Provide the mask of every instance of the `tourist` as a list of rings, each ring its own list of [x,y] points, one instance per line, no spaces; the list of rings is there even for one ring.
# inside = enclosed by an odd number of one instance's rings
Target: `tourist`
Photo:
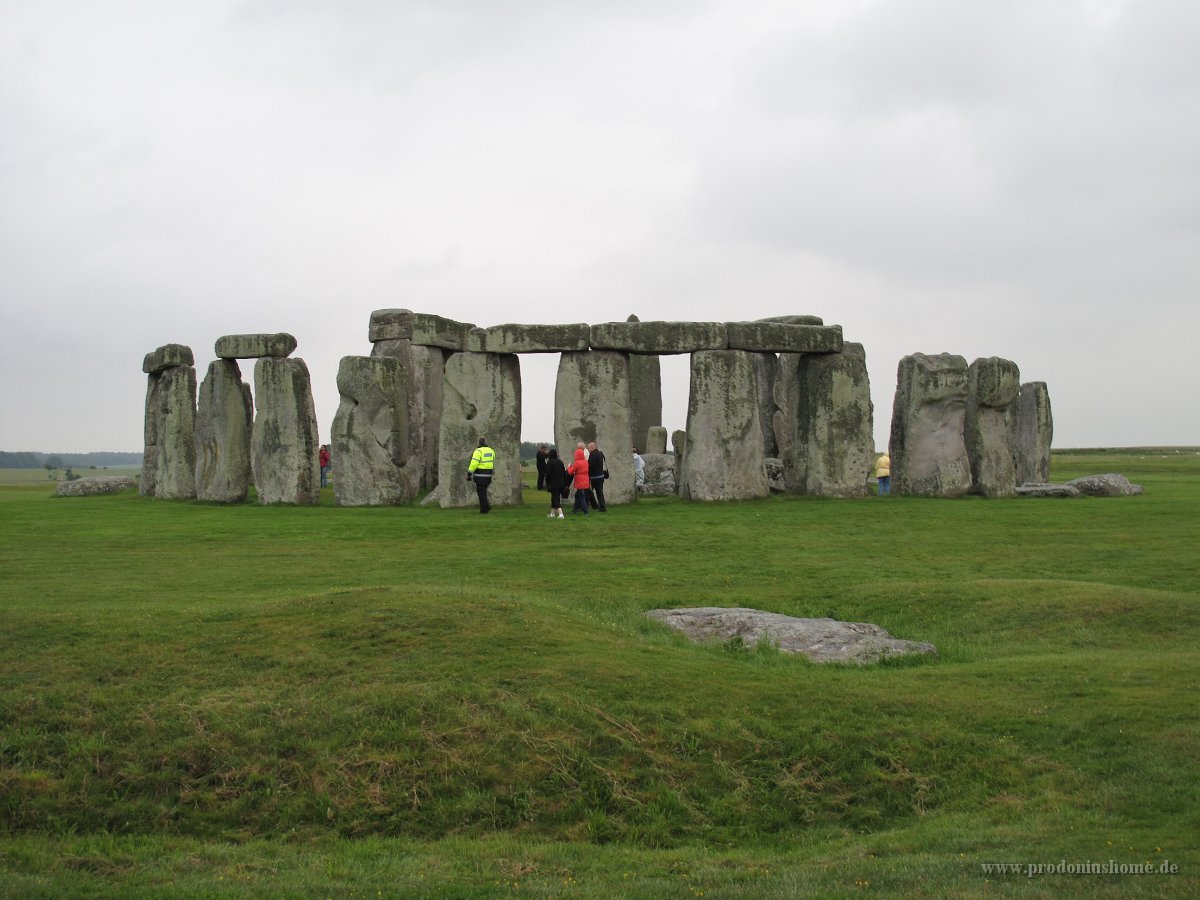
[[[605,458],[603,452],[598,449],[597,443],[593,441],[588,444],[588,453],[589,477],[592,487],[587,496],[588,501],[592,508],[597,509],[601,512],[606,512],[606,505],[603,490],[608,474],[605,464]]]
[[[572,464],[568,467],[567,472],[573,476],[573,486],[575,490],[575,496],[573,510],[573,514],[582,511],[586,516],[589,512],[587,498],[587,493],[591,486],[587,456],[585,452],[584,444],[580,442],[577,446]]]
[[[550,448],[547,452],[544,483],[550,494],[550,505],[551,509],[549,517],[561,519],[565,518],[562,508],[562,498],[567,489],[568,481],[567,469],[564,463],[558,456],[556,449]]]
[[[878,484],[877,496],[884,496],[890,495],[890,456],[886,452],[879,456],[875,465],[875,473]]]
[[[548,457],[548,451],[546,445],[542,444],[538,448],[535,461],[537,473],[537,480],[536,489],[540,491],[545,489],[545,476]]]
[[[642,486],[645,482],[645,464],[644,460],[640,455],[636,446],[633,450],[633,459],[635,471],[635,486]]]
[[[478,497],[480,514],[487,514],[490,510],[490,505],[488,499],[488,489],[491,483],[494,471],[495,453],[484,438],[480,438],[478,448],[473,452],[467,476],[468,481],[474,481]]]
[[[321,445],[319,452],[320,478],[320,487],[324,489],[327,485],[327,478],[330,467],[331,460],[331,456],[328,445]]]

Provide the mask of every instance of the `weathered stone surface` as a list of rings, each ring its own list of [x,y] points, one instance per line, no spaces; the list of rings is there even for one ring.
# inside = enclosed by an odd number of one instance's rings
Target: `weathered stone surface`
[[[771,323],[777,323],[797,325],[813,325],[820,326],[824,324],[822,317],[811,315],[783,315],[785,316],[767,317],[756,321]]]
[[[1009,409],[1016,399],[1020,386],[1019,369],[1013,361],[997,357],[977,358],[968,369],[968,397],[964,419],[964,438],[971,469],[973,493],[989,497],[1010,497],[1015,494],[1016,480],[1009,435]]]
[[[806,325],[759,321],[725,323],[728,345],[729,349],[776,353],[783,352],[810,353],[838,352],[842,349],[843,338],[841,326]]]
[[[142,371],[147,374],[158,373],[170,368],[194,365],[194,357],[190,347],[180,344],[167,344],[158,348],[144,357]]]
[[[898,366],[897,386],[891,423],[890,448],[893,493],[937,497],[956,497],[964,495],[971,487],[971,474],[963,433],[968,386],[968,367],[964,357],[949,354],[929,355],[918,353],[902,358]]]
[[[254,396],[256,412],[252,433],[252,468],[259,504],[315,505],[319,498],[318,432],[309,373],[303,358],[260,358],[256,363]]]
[[[1098,475],[1086,476],[1068,481],[1067,485],[1076,489],[1083,495],[1096,497],[1131,496],[1143,494],[1142,486],[1130,483],[1125,476],[1114,473],[1107,473]]]
[[[111,494],[137,488],[139,483],[133,478],[128,476],[90,476],[68,481],[59,482],[56,487],[55,496],[60,497],[73,497]]]
[[[286,333],[260,333],[258,334],[240,334],[221,336],[215,343],[215,356],[224,359],[244,359],[268,357],[289,357],[297,347],[296,337]]]
[[[591,327],[590,343],[593,350],[610,350],[665,355],[687,353],[703,350],[726,349],[727,337],[724,324],[709,322],[656,322],[619,322],[598,324]]]
[[[764,467],[768,483],[768,486],[771,493],[786,493],[787,489],[784,466],[783,461],[778,458],[768,457],[764,459]]]
[[[630,356],[629,365],[630,371],[631,437],[633,446],[646,450],[641,444],[646,441],[649,428],[662,425],[662,398],[661,365],[659,357],[653,354],[635,354]],[[627,321],[632,322],[639,322],[637,315],[631,315]]]
[[[1010,440],[1017,485],[1033,482],[1042,483],[1049,482],[1053,421],[1046,382],[1030,382],[1022,385],[1016,402],[1012,408],[1009,417]]]
[[[792,353],[782,353],[777,356],[776,375],[772,385],[772,402],[773,410],[770,422],[777,457],[782,459],[796,441],[796,416],[800,403],[800,375],[799,370],[802,354]]]
[[[197,385],[195,370],[191,365],[166,369],[148,377],[158,380],[157,388],[152,389],[156,409],[153,414],[156,431],[153,449],[148,455],[154,464],[153,496],[159,499],[190,499],[195,497],[195,426]]]
[[[159,405],[157,396],[161,380],[160,373],[150,373],[147,379],[147,389],[144,407],[144,436],[143,465],[140,477],[139,490],[141,495],[151,497],[155,496],[155,484],[157,445],[159,426]]]
[[[661,426],[652,426],[644,436],[644,442],[643,455],[666,454],[667,436],[667,432],[665,427]]]
[[[725,643],[739,639],[743,647],[750,648],[764,640],[776,645],[781,652],[802,654],[815,662],[872,663],[888,657],[907,654],[938,655],[932,643],[897,639],[879,626],[868,623],[843,622],[827,618],[799,618],[747,608],[702,607],[698,608],[662,609],[647,611],[647,616],[681,631],[694,641],[719,641]]]
[[[611,351],[586,351],[563,354],[560,359],[555,390],[555,440],[561,457],[570,465],[577,442],[596,441],[600,450],[604,453],[610,475],[603,486],[607,505],[629,503],[636,499],[633,465],[630,417],[629,357],[623,353]]]
[[[671,443],[671,450],[675,458],[675,465],[678,481],[678,474],[682,469],[682,461],[687,439],[687,434],[685,430],[676,430],[672,432]]]
[[[644,470],[645,482],[643,486],[650,485],[670,485],[670,493],[676,493],[676,466],[674,454],[660,453],[642,454],[645,466]]]
[[[395,358],[348,356],[341,359],[337,379],[340,403],[332,424],[331,451],[337,467],[333,489],[338,506],[382,506],[404,504],[416,499],[415,480],[405,474],[409,446],[406,371]]]
[[[1016,487],[1015,495],[1020,497],[1076,498],[1084,495],[1077,488],[1065,483],[1025,483]]]
[[[758,386],[751,354],[744,351],[721,350],[692,353],[686,445],[679,477],[681,496],[693,500],[734,500],[764,497],[769,493],[763,462],[762,428],[759,419]]]
[[[494,476],[489,492],[489,500],[492,506],[515,505],[522,503],[520,473],[521,379],[518,357],[513,354],[487,354],[462,352],[453,354],[445,362],[445,378],[439,442],[439,474],[441,489],[439,504],[442,508],[463,508],[478,505],[475,486],[466,480],[470,459],[481,438],[486,439],[496,454]]]
[[[467,333],[466,350],[474,352],[513,353],[544,353],[581,351],[589,349],[590,333],[590,324],[578,324],[540,325],[536,324],[505,324],[484,328],[473,328]]]
[[[640,497],[664,497],[675,496],[677,493],[677,486],[672,482],[664,482],[660,483],[647,483],[637,486],[637,492]]]
[[[407,340],[386,340],[373,343],[371,354],[373,358],[387,357],[397,360],[403,370],[406,392],[408,431],[407,461],[403,468],[403,476],[410,481],[408,492],[414,496],[431,490],[438,482],[440,427],[443,404],[446,351],[438,347],[415,344]]]
[[[242,381],[240,368],[233,359],[219,359],[211,362],[199,389],[195,432],[196,454],[195,476],[197,498],[207,502],[242,503],[246,498],[251,477],[251,445],[253,422],[253,401],[249,386]]]
[[[372,343],[387,340],[408,340],[414,344],[438,347],[461,352],[466,348],[467,335],[474,325],[470,323],[464,323],[429,314],[415,313],[406,309],[384,309],[374,311],[370,316],[369,339]]]
[[[760,353],[756,352],[751,354],[750,361],[753,368],[758,387],[756,395],[758,400],[760,426],[762,431],[763,449],[765,457],[777,457],[779,453],[773,425],[773,418],[775,410],[774,395],[774,387],[779,367],[777,354],[771,353]]]
[[[784,446],[780,453],[787,491],[811,496],[858,497],[868,494],[867,480],[874,462],[873,411],[864,349],[861,344],[847,342],[840,353],[818,354],[787,354],[779,369],[792,381],[776,393],[794,406],[781,411],[776,423],[789,430],[782,435]]]

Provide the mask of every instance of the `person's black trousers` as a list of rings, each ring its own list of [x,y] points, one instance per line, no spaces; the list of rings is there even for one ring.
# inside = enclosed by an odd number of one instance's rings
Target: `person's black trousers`
[[[492,475],[481,475],[476,473],[473,478],[476,488],[479,501],[479,509],[480,513],[488,513],[490,509],[488,497],[488,489],[492,480]]]

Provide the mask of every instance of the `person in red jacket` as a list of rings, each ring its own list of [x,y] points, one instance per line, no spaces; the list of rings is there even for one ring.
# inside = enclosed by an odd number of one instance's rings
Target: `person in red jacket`
[[[588,461],[585,452],[583,442],[578,442],[572,465],[568,467],[567,472],[574,477],[573,486],[575,490],[573,514],[577,513],[581,510],[586,516],[589,512],[587,500],[587,493],[591,486]]]
[[[327,478],[331,460],[331,456],[328,445],[321,445],[319,452],[320,478],[320,486],[323,488],[327,486]]]

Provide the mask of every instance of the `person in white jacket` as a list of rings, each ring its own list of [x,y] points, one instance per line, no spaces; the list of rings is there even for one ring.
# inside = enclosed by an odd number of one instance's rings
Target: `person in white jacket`
[[[640,455],[636,446],[633,450],[633,459],[635,471],[635,486],[645,484],[645,464],[644,460]]]

